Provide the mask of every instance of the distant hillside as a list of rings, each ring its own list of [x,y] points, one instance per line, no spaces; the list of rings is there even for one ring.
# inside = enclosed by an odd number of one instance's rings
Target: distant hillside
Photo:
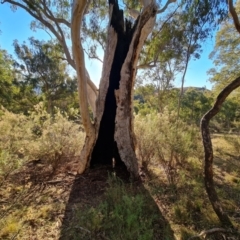
[[[189,86],[191,87],[184,87],[183,89],[183,93],[187,92],[185,91],[190,91],[194,90],[198,92],[210,92],[212,91],[204,87],[195,87]],[[179,88],[174,88],[179,90],[181,89]]]
[[[210,90],[205,87],[195,87],[189,86],[191,87],[185,87],[183,88],[184,92],[188,90],[194,90],[202,92],[206,91],[210,91],[208,92],[212,91]]]

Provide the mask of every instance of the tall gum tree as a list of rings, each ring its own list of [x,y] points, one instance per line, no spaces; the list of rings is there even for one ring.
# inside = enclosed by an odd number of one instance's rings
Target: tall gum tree
[[[95,1],[74,1],[70,4],[71,1],[47,1],[41,0],[37,1],[23,0],[16,1],[12,0],[3,0],[2,3],[9,3],[15,9],[19,7],[27,11],[36,21],[32,26],[48,30],[52,33],[63,47],[67,62],[76,70],[78,77],[79,102],[80,104],[82,121],[86,132],[86,141],[82,151],[78,170],[81,174],[90,164],[111,164],[114,157],[117,164],[124,163],[133,176],[138,177],[138,165],[135,150],[135,145],[133,129],[132,102],[133,89],[139,55],[146,39],[153,29],[156,21],[156,17],[158,13],[163,13],[174,0],[168,0],[163,8],[159,9],[154,1],[143,1],[141,12],[133,9],[128,12],[134,12],[135,21],[129,21],[124,18],[124,11],[119,9],[118,1],[109,0],[109,21],[107,33],[107,38],[104,48],[105,52],[104,57],[102,74],[99,89],[93,84],[85,67],[84,54],[81,32],[84,28],[82,24],[88,21],[84,16],[88,11],[89,6],[95,4]],[[67,45],[65,29],[71,29],[72,51],[72,55]],[[94,121],[92,122],[89,116],[88,105],[89,104],[94,114]],[[106,7],[106,3],[101,0],[101,9]],[[67,11],[72,13],[72,19],[69,18]]]
[[[138,163],[135,151],[135,144],[133,128],[133,116],[132,112],[133,98],[133,89],[139,55],[143,47],[145,40],[152,31],[154,27],[157,13],[165,10],[170,3],[174,2],[174,0],[169,0],[162,10],[158,10],[155,2],[151,1],[144,4],[142,12],[137,17],[136,21],[132,23],[124,18],[123,10],[120,10],[117,0],[109,0],[109,16],[108,35],[103,65],[102,75],[100,84],[98,97],[96,101],[96,115],[94,123],[91,122],[88,111],[86,88],[87,81],[85,77],[85,70],[83,49],[81,43],[80,33],[81,25],[87,2],[88,1],[74,1],[73,9],[71,33],[73,45],[73,49],[74,57],[78,76],[81,114],[86,132],[86,141],[81,154],[81,159],[78,171],[82,172],[91,164],[111,164],[114,157],[117,165],[123,162],[129,171],[134,177],[138,177]]]
[[[107,27],[107,35],[104,33],[96,34],[101,26],[96,24],[98,16],[104,16],[107,8],[105,1],[84,0],[80,1],[60,0],[47,1],[43,0],[34,1],[30,0],[2,0],[1,3],[9,3],[14,9],[20,7],[29,13],[36,21],[32,26],[50,31],[62,46],[68,63],[77,71],[78,79],[81,113],[83,122],[86,132],[86,141],[82,152],[78,172],[82,172],[91,164],[112,164],[112,157],[116,159],[116,164],[124,163],[133,176],[138,177],[138,165],[135,150],[136,144],[134,138],[132,108],[132,96],[136,72],[138,68],[137,64],[141,50],[145,50],[146,61],[140,61],[140,65],[147,67],[154,67],[159,61],[163,52],[164,43],[160,44],[153,55],[153,61],[149,58],[148,49],[144,45],[145,39],[149,45],[155,38],[165,37],[161,35],[162,28],[160,23],[165,24],[173,15],[164,12],[174,0],[162,1],[166,4],[159,8],[161,1],[156,2],[151,0],[143,0],[141,4],[137,1],[126,0],[126,5],[133,7],[135,9],[128,9],[129,14],[135,19],[130,21],[124,18],[124,11],[120,9],[117,0],[109,0],[109,23]],[[186,0],[181,0],[178,5],[174,5],[179,12],[175,22],[180,30],[175,39],[179,41],[179,49],[186,49],[182,36],[183,32],[192,36],[191,29],[197,30],[194,38],[203,41],[212,30],[212,24],[216,22],[216,16],[222,14],[222,7],[225,1],[210,1],[202,0],[198,1]],[[99,90],[92,82],[85,67],[83,43],[87,34],[93,39],[97,39],[105,53],[103,63],[102,75]],[[71,29],[72,54],[67,45],[66,29]],[[89,118],[88,105],[90,105],[95,117],[93,121]],[[161,22],[156,21],[158,13],[164,13]],[[93,13],[94,19],[88,16],[89,11]],[[72,18],[69,17],[69,12],[72,12]],[[92,27],[88,29],[87,24]],[[156,31],[152,34],[154,27]],[[121,0],[121,5],[125,4]],[[96,36],[101,36],[98,40]],[[196,44],[200,42],[194,40]]]

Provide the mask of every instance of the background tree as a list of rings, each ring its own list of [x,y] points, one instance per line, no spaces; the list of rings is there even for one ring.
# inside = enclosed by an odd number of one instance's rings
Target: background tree
[[[217,193],[215,189],[213,178],[213,151],[211,138],[209,128],[209,124],[211,119],[218,113],[226,99],[232,92],[240,86],[240,78],[239,76],[233,80],[219,93],[213,106],[201,119],[201,130],[205,156],[204,177],[206,190],[210,201],[214,210],[222,224],[229,227],[234,227],[226,212],[224,212],[219,199]],[[240,28],[239,19],[236,11],[233,5],[232,0],[228,0],[228,5],[231,16],[234,22],[235,27],[238,33],[240,33]]]
[[[14,43],[15,52],[20,62],[15,62],[15,67],[19,74],[19,80],[18,82],[22,89],[27,89],[24,87],[30,87],[34,91],[38,98],[46,103],[48,112],[53,115],[54,107],[58,107],[62,110],[67,111],[69,105],[76,104],[76,97],[77,89],[76,80],[70,76],[67,67],[63,54],[62,50],[61,45],[50,42],[45,43],[35,39],[29,38],[30,46],[25,43],[21,45],[16,41]]]
[[[79,172],[83,172],[90,163],[99,163],[110,164],[113,156],[119,162],[123,161],[129,170],[134,176],[138,176],[138,169],[135,151],[135,145],[133,129],[132,112],[132,103],[133,89],[140,53],[144,47],[144,43],[147,38],[151,41],[152,32],[156,29],[162,29],[159,26],[159,16],[166,16],[166,22],[168,19],[164,12],[170,3],[175,1],[169,0],[162,6],[153,2],[144,1],[143,6],[136,3],[137,8],[131,9],[135,2],[131,1],[132,5],[128,11],[133,10],[143,9],[138,13],[135,11],[136,14],[134,19],[125,20],[123,15],[124,11],[120,9],[117,1],[109,0],[109,24],[104,19],[108,16],[106,13],[108,8],[105,3],[92,1],[73,1],[71,25],[69,22],[70,16],[65,16],[69,11],[70,5],[70,1],[50,1],[52,2],[40,1],[35,2],[29,1],[10,1],[4,1],[23,8],[31,14],[36,19],[40,21],[40,25],[35,24],[36,27],[46,26],[55,36],[62,45],[69,63],[77,69],[81,114],[84,127],[86,131],[86,142],[83,149],[79,166]],[[187,41],[187,46],[193,46],[189,43],[198,43],[197,39],[199,36],[199,41],[204,39],[209,32],[207,29],[212,29],[212,25],[207,23],[216,23],[216,16],[222,16],[224,12],[224,5],[216,1],[182,1],[180,7],[174,5],[172,12],[173,14],[177,7],[184,16],[182,24],[182,30],[190,29],[184,33],[189,33],[189,39],[192,39],[191,29],[199,32],[192,41]],[[103,62],[103,71],[99,91],[92,85],[85,68],[84,55],[84,50],[82,44],[85,40],[93,37],[94,42],[102,43],[105,54]],[[71,29],[71,36],[73,48],[73,58],[68,50],[66,42],[66,27]],[[88,110],[87,97],[96,116],[95,120],[93,125],[89,116]],[[108,31],[100,31],[101,37],[90,35],[86,29],[105,29]],[[64,10],[58,7],[67,5]],[[162,35],[160,30],[157,39]],[[184,28],[184,24],[191,27]],[[80,38],[80,30],[83,35]],[[186,51],[192,54],[194,51]],[[93,25],[95,28],[88,27]]]
[[[1,105],[6,108],[10,108],[11,103],[15,94],[16,94],[18,90],[13,84],[14,78],[14,74],[12,64],[13,66],[13,60],[9,54],[4,50],[0,49],[0,86],[1,84],[0,93],[0,105]]]
[[[210,81],[214,84],[214,88],[216,92],[218,92],[229,83],[233,80],[240,75],[240,65],[239,61],[240,43],[239,33],[237,32],[232,18],[226,18],[221,24],[219,29],[216,34],[214,50],[211,52],[210,57],[213,61],[215,67],[210,69],[208,72],[210,76]],[[240,1],[236,1],[236,12],[238,13],[240,10]]]
[[[199,126],[200,121],[203,114],[210,108],[211,104],[211,98],[208,97],[209,90],[208,90],[204,88],[193,88],[189,87],[184,89],[185,90],[184,94],[182,98],[182,108],[180,113],[180,117],[186,122],[190,124]]]
[[[14,64],[15,62],[11,55],[8,54],[6,50],[0,50],[0,82],[1,86],[0,93],[0,105],[6,109],[15,113],[23,112],[27,113],[38,101],[37,95],[36,95],[32,86],[26,84],[20,80],[22,76],[15,71]]]

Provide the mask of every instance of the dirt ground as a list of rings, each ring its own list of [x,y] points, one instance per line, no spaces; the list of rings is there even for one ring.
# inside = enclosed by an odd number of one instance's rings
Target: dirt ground
[[[76,172],[70,170],[77,162],[73,160],[65,164],[63,162],[53,174],[51,167],[40,161],[33,161],[26,164],[17,172],[9,176],[7,180],[3,181],[0,187],[0,239],[23,239],[39,240],[44,239],[48,240],[53,239],[69,240],[78,238],[71,237],[70,230],[75,227],[75,215],[76,211],[97,206],[100,202],[104,200],[104,194],[109,184],[108,181],[110,175],[117,176],[127,185],[134,185],[134,191],[143,193],[149,196],[149,201],[155,208],[155,212],[159,214],[159,220],[155,224],[155,235],[154,239],[162,239],[163,235],[163,230],[168,224],[160,212],[156,204],[151,197],[149,193],[144,187],[141,180],[132,182],[129,175],[124,167],[118,167],[113,170],[112,166],[100,166],[87,170],[83,175],[77,175]],[[99,239],[108,239],[99,235]],[[175,239],[173,235],[171,239]]]

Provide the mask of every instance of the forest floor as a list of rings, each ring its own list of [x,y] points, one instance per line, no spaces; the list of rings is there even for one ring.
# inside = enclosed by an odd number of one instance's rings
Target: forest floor
[[[184,167],[178,168],[170,184],[163,169],[157,162],[149,166],[149,175],[142,175],[142,181],[130,181],[125,169],[120,167],[113,170],[111,166],[94,168],[81,175],[77,175],[71,168],[76,163],[74,159],[59,165],[54,174],[50,166],[40,161],[27,162],[22,168],[8,176],[0,185],[0,239],[10,239],[49,240],[54,239],[69,240],[73,239],[114,240],[153,240],[189,239],[202,231],[221,227],[205,192],[202,173],[202,161],[194,159],[190,159],[184,163]],[[213,137],[213,143],[215,150],[215,185],[224,209],[230,217],[237,229],[240,225],[240,162],[239,153],[221,136]],[[208,236],[207,239],[240,239],[239,237],[230,233],[217,232]]]

